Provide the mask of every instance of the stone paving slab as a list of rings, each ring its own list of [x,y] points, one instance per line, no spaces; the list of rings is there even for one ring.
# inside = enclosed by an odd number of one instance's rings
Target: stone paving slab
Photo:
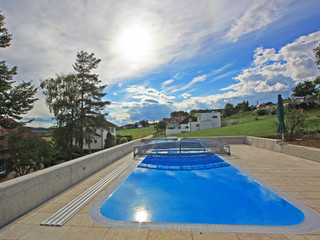
[[[91,206],[112,184],[97,196],[68,222],[62,227],[54,227],[40,226],[40,223],[56,211],[66,202],[84,191],[121,164],[133,156],[130,154],[83,181],[79,184],[56,197],[4,228],[0,230],[0,239],[73,239],[144,239],[148,240],[155,239],[184,239],[188,240],[209,239],[228,239],[247,240],[272,239],[287,240],[320,239],[320,231],[309,234],[300,235],[264,234],[240,233],[202,232],[180,231],[165,231],[138,229],[126,229],[110,228],[102,226],[92,221],[88,215],[88,211]],[[315,162],[308,160],[246,145],[231,145],[231,156],[225,156],[225,158],[277,188],[300,201],[319,213],[320,213],[320,163]]]

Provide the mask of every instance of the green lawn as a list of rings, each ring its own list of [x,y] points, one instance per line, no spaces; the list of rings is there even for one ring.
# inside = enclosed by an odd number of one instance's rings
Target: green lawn
[[[313,108],[315,109],[308,110],[307,113],[308,117],[306,118],[305,123],[306,131],[311,131],[320,130],[320,108]]]
[[[43,140],[50,142],[52,141],[52,137],[51,136],[49,137],[42,137]]]
[[[151,135],[153,135],[154,131],[154,127],[152,125],[151,127],[143,128],[139,128],[123,130],[117,130],[116,133],[117,135],[128,136],[126,135],[131,135],[134,141],[134,139],[136,139],[144,137]]]
[[[275,136],[277,135],[276,131],[278,122],[277,115],[272,115],[258,116],[256,121],[256,116],[253,116],[252,113],[245,113],[243,114],[238,114],[226,119],[222,119],[222,121],[239,121],[241,122],[235,125],[212,129],[183,133],[175,135],[171,135],[169,136],[188,137],[197,137],[220,136],[261,136],[259,137]],[[314,131],[320,129],[320,108],[315,108],[306,112],[308,116],[305,121],[305,127],[306,131]]]

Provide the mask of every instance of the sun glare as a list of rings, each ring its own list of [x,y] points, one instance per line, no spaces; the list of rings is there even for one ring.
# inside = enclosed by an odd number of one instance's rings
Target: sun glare
[[[147,210],[143,207],[140,207],[136,209],[135,212],[135,216],[134,214],[135,221],[139,222],[143,222],[148,221],[150,216],[149,215]]]
[[[133,61],[140,61],[145,59],[150,52],[152,47],[152,44],[151,35],[147,28],[141,25],[135,25],[126,29],[120,34],[120,38],[118,43],[119,45],[118,46],[119,50],[124,57],[128,60]]]

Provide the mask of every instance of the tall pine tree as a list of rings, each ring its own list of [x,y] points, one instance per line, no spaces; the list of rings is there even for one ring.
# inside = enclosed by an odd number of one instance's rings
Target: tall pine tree
[[[7,65],[5,61],[1,60],[0,63],[0,127],[11,128],[17,127],[16,126],[15,122],[7,120],[10,118],[17,120],[21,120],[23,118],[21,116],[33,108],[33,103],[38,99],[33,97],[37,90],[30,82],[23,82],[15,86],[14,85],[13,76],[17,74],[17,67],[15,66],[10,69]],[[10,42],[12,39],[12,35],[7,32],[9,31],[5,28],[4,17],[0,11],[0,48],[4,48],[10,46]]]
[[[101,81],[98,75],[90,72],[97,68],[101,60],[95,57],[93,53],[89,54],[89,53],[85,51],[77,52],[77,57],[76,62],[73,67],[77,74],[77,78],[78,84],[80,88],[80,131],[79,140],[80,154],[82,154],[84,141],[86,132],[92,132],[92,128],[90,124],[93,118],[97,118],[107,114],[102,114],[102,110],[111,102],[107,101],[103,101],[102,98],[107,94],[102,91],[108,85],[100,85]]]

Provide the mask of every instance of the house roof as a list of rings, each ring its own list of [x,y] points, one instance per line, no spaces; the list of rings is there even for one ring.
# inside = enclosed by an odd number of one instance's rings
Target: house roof
[[[182,117],[174,117],[174,119],[176,119],[180,124],[182,122],[184,118]]]
[[[167,125],[169,121],[173,119],[175,119],[179,124],[188,123],[190,118],[192,121],[193,122],[197,121],[197,118],[190,115],[189,116],[183,117],[177,117],[167,118],[163,118],[163,121],[167,122],[166,123]]]
[[[2,139],[11,132],[15,132],[14,133],[18,132],[19,127],[23,127],[25,130],[24,137],[36,137],[40,138],[40,136],[35,133],[24,127],[19,125],[19,126],[12,129],[8,129],[3,127],[0,127],[0,143],[1,147],[0,150],[7,150],[8,148],[8,143],[6,139]],[[8,119],[9,122],[13,123],[17,123],[16,121],[12,119]]]
[[[116,127],[118,126],[114,124],[107,120],[105,120],[108,127]]]
[[[168,122],[172,120],[173,119],[174,119],[180,124],[183,119],[183,117],[172,117],[170,118],[166,118],[162,119],[166,122],[167,125],[168,123]]]
[[[163,118],[163,120],[166,124],[167,123],[172,119],[170,118]]]
[[[186,117],[179,123],[182,124],[188,124],[186,123],[190,122],[190,118],[191,120],[191,122],[197,122],[197,117],[195,117],[190,115]]]
[[[118,126],[114,124],[107,120],[106,120],[104,116],[99,116],[101,117],[95,118],[93,116],[93,120],[97,122],[96,123],[100,126],[102,126],[102,128],[111,127],[116,127]]]

